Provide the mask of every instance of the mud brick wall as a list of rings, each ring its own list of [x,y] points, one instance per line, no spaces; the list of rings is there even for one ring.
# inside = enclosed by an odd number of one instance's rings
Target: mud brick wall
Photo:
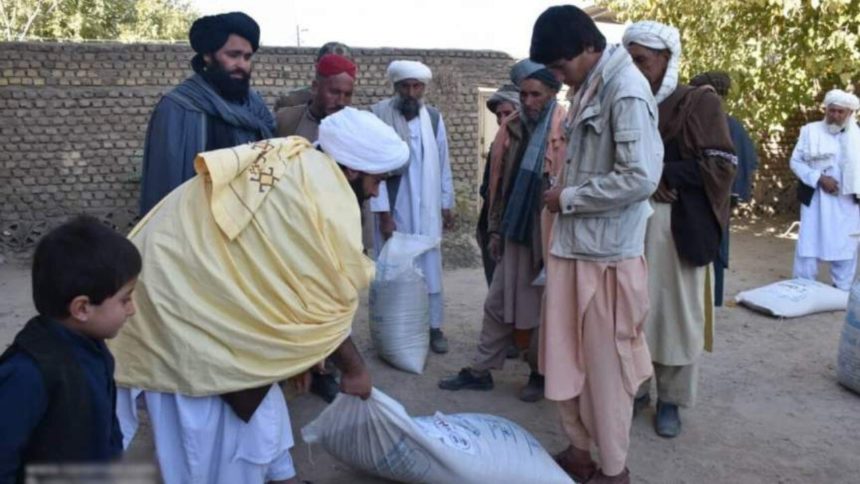
[[[797,179],[791,170],[789,162],[791,155],[799,137],[800,129],[807,123],[823,119],[823,109],[819,110],[812,107],[806,107],[799,109],[785,122],[782,132],[776,134],[763,143],[757,145],[759,153],[759,168],[754,181],[753,195],[755,211],[765,214],[799,217],[799,204],[796,197]]]
[[[79,213],[92,213],[122,230],[129,229],[137,217],[138,183],[146,127],[150,114],[161,95],[190,75],[189,61],[193,53],[186,44],[47,43],[0,43],[0,228],[0,249],[7,251],[28,250],[42,233],[68,216]],[[498,87],[505,80],[513,60],[507,54],[488,51],[381,49],[355,49],[359,73],[354,101],[357,106],[366,106],[392,94],[392,87],[385,77],[386,65],[395,58],[423,60],[435,72],[426,99],[441,110],[448,130],[453,173],[459,190],[473,195],[479,154],[478,89]],[[280,94],[310,84],[316,48],[262,48],[254,58],[253,83],[271,106]]]

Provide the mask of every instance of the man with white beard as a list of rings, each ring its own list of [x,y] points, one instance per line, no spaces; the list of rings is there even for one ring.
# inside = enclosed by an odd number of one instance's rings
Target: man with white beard
[[[421,62],[406,60],[395,60],[388,66],[387,75],[394,86],[395,95],[371,106],[371,111],[384,122],[392,127],[410,147],[410,160],[404,169],[392,174],[380,184],[379,195],[370,199],[370,208],[377,216],[376,248],[378,254],[387,239],[396,231],[409,234],[418,234],[441,240],[443,232],[454,228],[454,194],[445,123],[439,111],[424,102],[425,88],[432,78],[432,71]],[[423,273],[428,287],[430,310],[430,349],[440,354],[448,352],[448,342],[441,329],[443,322],[442,256],[440,247],[436,247],[419,257],[417,264]]]
[[[860,232],[860,207],[857,202],[860,191],[860,132],[854,115],[860,106],[860,101],[857,96],[835,88],[826,94],[824,103],[826,111],[824,120],[809,123],[803,127],[790,161],[791,169],[800,180],[798,195],[801,202],[800,231],[796,249],[793,273],[794,277],[813,280],[817,277],[819,260],[829,262],[833,285],[842,290],[848,290],[854,278],[856,268],[857,240],[851,235]]]

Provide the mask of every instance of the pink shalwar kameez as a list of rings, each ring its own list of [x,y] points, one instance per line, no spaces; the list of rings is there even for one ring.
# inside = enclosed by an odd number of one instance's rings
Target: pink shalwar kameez
[[[650,377],[652,372],[651,360],[642,328],[649,308],[647,267],[643,256],[612,262],[601,262],[561,258],[550,255],[547,262],[547,282],[545,292],[544,320],[540,335],[539,366],[546,379],[545,394],[548,399],[558,401],[563,427],[574,447],[589,451],[592,441],[596,444],[604,475],[616,475],[624,471],[629,443],[633,398],[640,384]]]

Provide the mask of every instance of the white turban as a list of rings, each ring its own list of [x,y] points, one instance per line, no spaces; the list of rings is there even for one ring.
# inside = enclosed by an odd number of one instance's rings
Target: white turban
[[[854,111],[860,110],[860,99],[855,95],[840,89],[833,89],[826,94],[824,101],[824,106],[836,105]]]
[[[640,21],[631,25],[625,30],[622,40],[623,46],[627,49],[632,42],[648,48],[658,50],[664,50],[668,49],[671,53],[666,72],[663,78],[661,86],[655,96],[656,100],[659,104],[670,95],[677,88],[681,50],[680,34],[677,28],[654,21]]]
[[[387,75],[393,84],[402,80],[409,79],[415,79],[425,84],[429,83],[432,78],[432,73],[429,67],[422,63],[417,61],[405,60],[395,60],[390,63],[387,70]]]
[[[824,101],[824,107],[835,105],[852,111],[852,115],[847,117],[841,128],[840,144],[845,158],[842,165],[842,180],[840,188],[842,194],[860,196],[860,129],[853,115],[860,106],[860,99],[853,94],[840,89],[833,89],[826,94]]]
[[[390,126],[386,124],[373,114],[350,107],[345,107],[336,113],[326,116],[319,125],[318,141],[323,150],[340,164],[354,170],[370,174],[382,174],[396,170],[406,164],[409,158],[409,147]]]

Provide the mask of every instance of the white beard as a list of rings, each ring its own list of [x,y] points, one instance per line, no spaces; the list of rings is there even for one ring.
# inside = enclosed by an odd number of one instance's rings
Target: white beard
[[[848,116],[843,123],[840,124],[832,123],[825,121],[825,124],[829,133],[835,135],[842,131],[847,127],[849,122],[852,122],[854,116]]]

